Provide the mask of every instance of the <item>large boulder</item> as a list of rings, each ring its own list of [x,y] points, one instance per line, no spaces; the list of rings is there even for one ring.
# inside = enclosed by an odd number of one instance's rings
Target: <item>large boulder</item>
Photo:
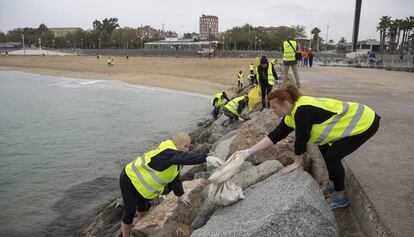
[[[233,142],[230,146],[230,155],[237,151],[249,148],[257,143],[269,134],[265,129],[265,128],[259,125],[252,121],[248,121],[241,126],[239,130],[239,134],[234,138]],[[277,160],[281,162],[285,166],[294,162],[292,158],[294,154],[293,149],[293,144],[289,142],[283,141],[272,146],[265,150],[259,152],[251,156],[246,160],[251,162],[256,165],[260,164],[267,160]]]
[[[195,180],[183,182],[184,189],[189,195],[191,202],[189,206],[185,206],[182,202],[181,204],[172,192],[169,194],[166,199],[147,214],[143,218],[139,219],[132,229],[132,236],[145,237],[143,236],[160,237],[180,237],[189,236],[191,232],[190,225],[198,213],[201,203],[201,193],[206,184],[206,181],[201,179],[195,179]]]
[[[279,119],[276,114],[270,109],[264,109],[258,114],[256,118],[253,119],[253,120],[256,124],[257,125],[262,127],[268,132],[270,132],[276,128],[280,121],[280,117]]]
[[[253,185],[265,179],[279,170],[284,167],[281,163],[275,160],[271,160],[265,162],[258,166],[252,166],[248,168],[233,176],[230,180],[232,182],[240,187],[244,190]],[[205,224],[210,217],[219,206],[215,204],[213,200],[208,200],[208,192],[207,194],[208,186],[203,192],[203,201],[201,209],[198,215],[195,219],[192,225],[192,228],[195,229],[199,228]]]
[[[204,226],[194,231],[191,235],[193,237],[206,237],[249,236],[253,237],[260,236],[267,236],[271,237],[284,236],[339,236],[337,227],[334,216],[330,208],[324,199],[321,191],[318,185],[309,174],[299,168],[286,176],[282,176],[280,171],[261,182],[248,188],[245,192],[245,199],[229,206],[218,209]]]

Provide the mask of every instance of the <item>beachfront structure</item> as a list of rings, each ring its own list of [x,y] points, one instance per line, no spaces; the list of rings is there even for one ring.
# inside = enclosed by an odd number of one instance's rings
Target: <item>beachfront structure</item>
[[[193,39],[175,38],[166,38],[166,39],[158,41],[145,43],[144,49],[161,50],[190,50],[197,51],[204,48],[215,48],[217,42],[213,41],[193,41]]]
[[[199,19],[200,37],[200,40],[210,40],[215,39],[218,34],[218,16],[206,15],[203,14]]]
[[[67,35],[69,33],[74,33],[83,29],[79,27],[55,27],[53,28],[48,28],[52,33],[53,31],[54,37],[63,37]]]
[[[378,40],[372,39],[366,39],[368,40],[358,41],[357,45],[356,50],[362,50],[366,49],[373,52],[379,52],[380,50],[380,43]],[[350,42],[345,44],[347,51],[351,51],[352,49],[352,42]],[[384,44],[384,48],[387,48],[389,44],[386,41]]]

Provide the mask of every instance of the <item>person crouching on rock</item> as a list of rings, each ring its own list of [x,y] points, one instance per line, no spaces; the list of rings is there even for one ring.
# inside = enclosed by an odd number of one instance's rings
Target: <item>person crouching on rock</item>
[[[379,127],[380,117],[369,107],[362,104],[351,102],[347,102],[326,98],[318,98],[307,96],[303,96],[295,85],[286,85],[271,92],[269,96],[270,105],[273,110],[279,117],[283,118],[275,130],[255,145],[245,150],[238,151],[239,154],[245,158],[267,148],[283,139],[291,132],[295,129],[295,134],[294,153],[295,151],[294,163],[286,167],[282,172],[283,176],[287,174],[301,166],[304,154],[307,148],[307,143],[318,144],[328,170],[329,178],[329,182],[324,189],[323,192],[332,209],[343,207],[347,207],[349,203],[347,195],[345,192],[345,171],[341,161],[346,156],[350,154],[356,150],[376,133]]]
[[[218,93],[211,99],[212,105],[214,108],[212,112],[212,113],[214,120],[216,120],[220,111],[221,106],[226,102],[223,100],[229,101],[229,99],[224,91]]]
[[[188,147],[191,142],[189,135],[181,131],[170,140],[163,141],[157,148],[144,154],[139,156],[124,168],[120,176],[120,187],[124,204],[124,210],[121,227],[123,237],[129,237],[132,229],[132,223],[137,210],[139,219],[146,214],[150,206],[149,201],[167,193],[166,189],[171,188],[180,201],[188,206],[190,200],[184,190],[180,178],[180,165],[192,165],[207,162],[216,167],[222,165],[223,161],[216,157],[204,154],[188,153]]]
[[[242,119],[247,120],[251,119],[249,117],[242,114],[243,112],[247,110],[248,106],[248,101],[249,99],[247,95],[243,96],[237,97],[231,100],[224,106],[223,111],[226,116],[230,118],[230,123],[232,123],[240,119],[239,118],[239,117],[244,118]]]

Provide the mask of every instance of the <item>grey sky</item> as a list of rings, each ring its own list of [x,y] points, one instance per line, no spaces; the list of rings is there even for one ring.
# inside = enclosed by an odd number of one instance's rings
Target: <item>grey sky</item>
[[[141,25],[150,25],[158,29],[165,23],[165,30],[173,30],[179,33],[190,31],[198,32],[199,17],[203,14],[219,16],[219,28],[220,32],[235,26],[240,26],[247,23],[257,26],[304,25],[308,34],[313,27],[318,26],[322,31],[321,35],[325,40],[326,27],[329,23],[328,37],[336,42],[342,36],[351,41],[355,0],[297,0],[293,1],[279,0],[241,0],[237,1],[215,0],[202,1],[190,0],[150,0],[146,1],[138,0],[65,0],[0,0],[0,31],[5,32],[11,29],[21,27],[38,27],[42,22],[49,27],[81,27],[86,30],[92,28],[92,22],[96,19],[100,20],[111,17],[117,17],[121,27],[137,27]],[[404,18],[414,14],[414,0],[362,0],[362,6],[359,39],[379,38],[376,26],[379,18],[384,15],[388,15],[394,18]]]

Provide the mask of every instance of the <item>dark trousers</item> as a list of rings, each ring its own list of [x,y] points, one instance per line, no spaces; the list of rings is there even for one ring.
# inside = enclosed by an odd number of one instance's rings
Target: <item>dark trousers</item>
[[[309,57],[309,67],[312,67],[313,61],[313,57]]]
[[[212,112],[213,118],[216,120],[218,116],[220,110],[220,106],[217,106],[216,108],[215,106]]]
[[[332,145],[326,144],[318,147],[320,150],[323,157],[328,170],[329,178],[333,183],[336,191],[343,191],[345,188],[345,171],[341,161],[346,156],[350,154],[356,150],[364,143],[376,133],[379,127],[380,117],[376,114],[374,121],[370,127],[364,132],[360,134],[344,138],[339,140],[332,143]]]
[[[150,209],[150,205],[149,200],[144,198],[136,189],[129,178],[126,174],[124,169],[120,176],[120,187],[124,205],[124,209],[122,221],[125,224],[132,224],[135,215],[137,209],[139,213],[140,212],[144,212]]]
[[[262,108],[270,108],[270,107],[269,103],[267,99],[272,89],[272,85],[270,85],[266,83],[261,83],[260,85],[261,89],[262,103]]]
[[[242,87],[241,88],[243,87],[243,82],[242,84],[240,80],[238,80],[238,87]]]
[[[231,123],[236,121],[239,120],[239,116],[230,111],[225,108],[224,107],[223,111],[225,115],[229,118]]]

